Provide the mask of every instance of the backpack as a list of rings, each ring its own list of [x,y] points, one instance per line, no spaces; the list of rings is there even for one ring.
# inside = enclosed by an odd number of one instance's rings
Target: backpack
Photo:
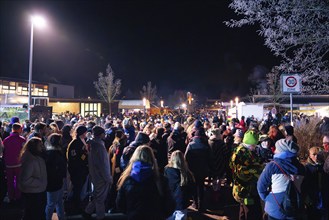
[[[289,180],[288,184],[284,193],[284,196],[281,204],[278,203],[275,196],[272,191],[272,194],[275,200],[282,212],[282,213],[288,217],[293,217],[299,214],[303,208],[303,202],[301,193],[298,189],[294,180],[294,178],[289,175],[285,172],[283,170],[275,161],[273,161],[278,167],[281,171]]]

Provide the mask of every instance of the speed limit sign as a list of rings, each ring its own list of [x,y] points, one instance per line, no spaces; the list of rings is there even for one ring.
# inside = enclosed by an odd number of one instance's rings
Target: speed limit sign
[[[300,93],[301,91],[301,89],[300,76],[297,74],[292,75],[284,74],[282,76],[282,92],[285,93]]]

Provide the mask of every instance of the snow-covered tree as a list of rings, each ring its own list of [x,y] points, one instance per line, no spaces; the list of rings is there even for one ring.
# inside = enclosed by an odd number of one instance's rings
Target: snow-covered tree
[[[282,58],[282,62],[280,66],[280,71],[288,73],[292,72],[301,74],[303,88],[302,89],[304,93],[323,94],[329,92],[329,72],[328,68],[329,44],[329,0],[233,0],[229,7],[233,9],[235,13],[243,17],[239,20],[232,20],[224,22],[230,27],[240,27],[244,25],[250,25],[259,24],[259,34],[265,38],[265,45],[273,51],[274,55],[278,56]]]
[[[112,111],[111,104],[116,96],[120,94],[121,85],[121,81],[120,79],[114,80],[114,73],[110,65],[111,64],[108,64],[105,76],[101,71],[98,75],[98,80],[94,81],[94,85],[97,91],[98,96],[106,102],[108,103],[109,107],[109,112],[111,115]]]
[[[142,98],[145,98],[151,102],[149,103],[153,103],[155,100],[157,96],[157,88],[156,86],[152,87],[152,83],[149,81],[148,80],[147,84],[142,87],[142,91],[140,91],[140,94]]]

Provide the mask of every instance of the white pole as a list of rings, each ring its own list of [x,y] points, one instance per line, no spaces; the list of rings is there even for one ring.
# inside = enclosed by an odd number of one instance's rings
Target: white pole
[[[32,70],[33,52],[33,27],[34,29],[33,21],[31,21],[31,31],[30,48],[29,66],[29,85],[28,102],[28,120],[31,120],[31,111],[32,91]]]
[[[291,119],[291,126],[293,126],[293,104],[292,93],[290,93],[290,105]]]

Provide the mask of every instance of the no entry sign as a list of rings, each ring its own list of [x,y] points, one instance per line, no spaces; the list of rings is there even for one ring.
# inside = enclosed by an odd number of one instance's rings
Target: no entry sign
[[[282,76],[282,92],[285,93],[300,93],[301,91],[301,89],[300,76],[297,74],[292,75],[284,74]]]

